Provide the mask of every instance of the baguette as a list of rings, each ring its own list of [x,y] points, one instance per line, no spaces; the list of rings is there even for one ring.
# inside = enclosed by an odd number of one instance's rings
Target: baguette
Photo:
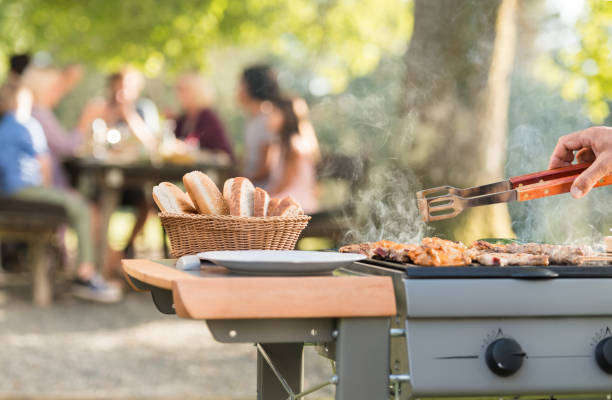
[[[163,182],[153,188],[152,194],[154,201],[162,212],[169,213],[191,213],[189,214],[198,213],[193,203],[187,194],[174,184],[167,182]]]
[[[234,216],[243,216],[252,217],[254,214],[254,196],[255,188],[249,179],[242,177],[236,177],[225,182],[223,191],[225,200],[229,208],[229,213]]]
[[[231,178],[226,180],[224,184],[223,189],[222,195],[229,207],[229,200],[231,197],[231,189],[235,178]]]
[[[194,171],[183,175],[183,182],[186,189],[196,208],[201,214],[214,215],[224,215],[228,214],[227,206],[220,191],[213,181],[204,173],[198,171]]]
[[[281,200],[272,212],[271,216],[291,217],[295,217],[301,215],[303,215],[303,211],[301,205],[291,196],[287,196]]]
[[[271,198],[268,207],[268,216],[275,216],[275,211],[281,201],[281,199],[279,198]]]
[[[270,197],[266,191],[260,188],[256,188],[254,194],[254,200],[253,204],[254,208],[254,213],[252,214],[256,217],[264,217],[268,216],[268,212]]]

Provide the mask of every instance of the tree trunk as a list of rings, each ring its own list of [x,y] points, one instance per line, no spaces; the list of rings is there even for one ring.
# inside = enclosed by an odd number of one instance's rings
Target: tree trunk
[[[509,84],[515,49],[517,0],[416,0],[414,11],[414,32],[405,56],[405,94],[401,107],[402,132],[397,136],[401,141],[394,147],[402,153],[397,157],[403,159],[421,180],[424,188],[448,184],[459,187],[467,187],[496,181],[504,178]],[[457,218],[433,224],[436,234],[467,241],[480,237],[513,237],[509,215],[505,204],[467,210]]]

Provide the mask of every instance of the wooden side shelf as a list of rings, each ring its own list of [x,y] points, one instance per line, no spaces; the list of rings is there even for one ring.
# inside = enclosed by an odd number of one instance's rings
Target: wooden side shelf
[[[152,286],[172,291],[174,306],[177,315],[185,318],[200,319],[244,319],[289,318],[387,317],[396,315],[395,298],[391,278],[376,276],[356,277],[334,276],[280,277],[252,277],[229,275],[225,269],[203,268],[199,275],[185,272],[150,260],[136,259],[122,261],[123,269],[128,278],[133,278]]]
[[[172,286],[175,309],[178,316],[195,319],[242,319],[287,318],[356,317],[395,316],[396,308],[391,277],[274,277],[206,278],[174,281]]]
[[[187,280],[194,279],[201,279],[198,277],[187,273],[183,271],[168,267],[164,265],[145,259],[133,259],[129,260],[122,260],[122,265],[124,273],[131,277],[135,278],[152,286],[164,289],[171,290],[173,281],[179,279]]]

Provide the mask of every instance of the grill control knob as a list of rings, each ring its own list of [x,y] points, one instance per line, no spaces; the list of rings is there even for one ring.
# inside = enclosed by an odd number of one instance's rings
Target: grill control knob
[[[612,337],[609,337],[599,342],[595,349],[595,356],[597,363],[602,370],[609,374],[612,374]]]
[[[526,355],[518,342],[509,338],[502,338],[494,341],[486,348],[485,358],[487,365],[492,372],[499,376],[504,377],[510,376],[517,372],[522,366],[524,358]]]

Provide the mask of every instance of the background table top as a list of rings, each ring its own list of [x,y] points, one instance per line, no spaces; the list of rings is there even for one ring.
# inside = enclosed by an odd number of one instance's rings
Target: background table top
[[[146,161],[138,161],[127,163],[114,162],[90,158],[73,158],[64,161],[64,165],[72,176],[85,172],[89,174],[104,173],[112,169],[118,170],[128,177],[137,177],[142,180],[154,179],[155,180],[181,180],[183,175],[188,172],[195,170],[206,171],[214,171],[226,173],[232,172],[233,166],[229,164],[223,164],[211,162],[183,164],[165,163],[156,165]]]

